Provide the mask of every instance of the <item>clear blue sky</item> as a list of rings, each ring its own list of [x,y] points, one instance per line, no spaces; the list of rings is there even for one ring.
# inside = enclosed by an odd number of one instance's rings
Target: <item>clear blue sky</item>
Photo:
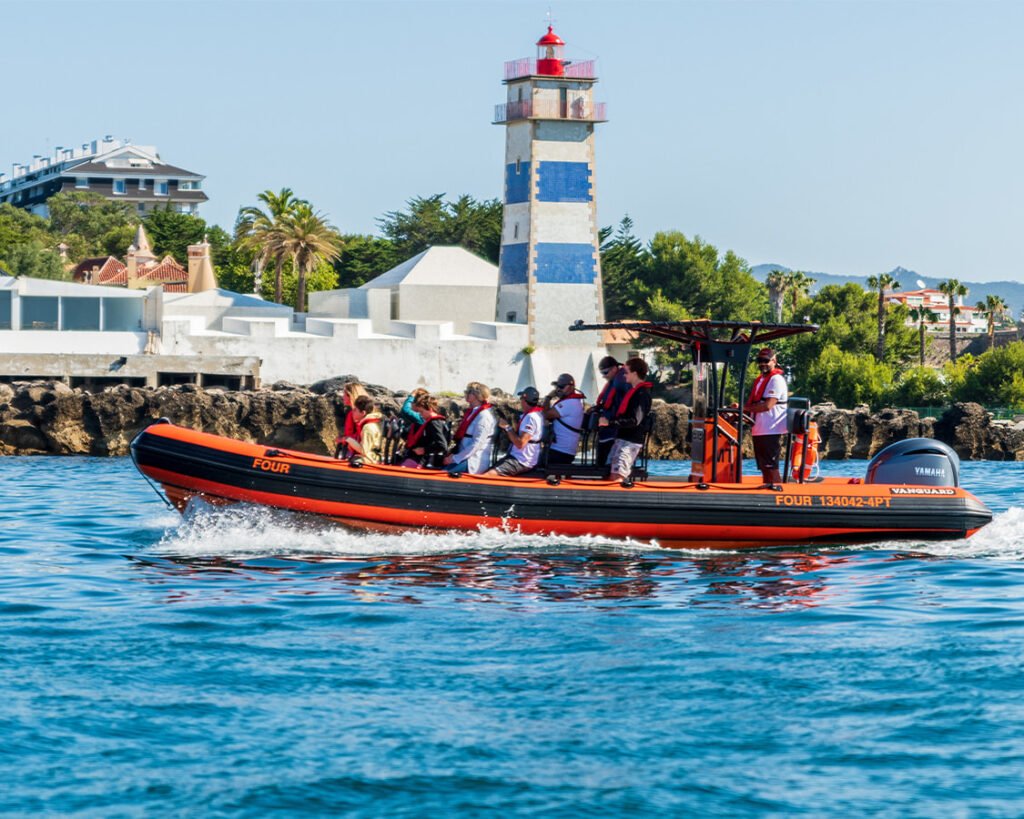
[[[598,99],[608,102],[609,123],[598,127],[597,186],[600,223],[612,225],[628,212],[645,240],[658,230],[677,229],[736,252],[751,263],[773,262],[811,271],[867,275],[902,265],[928,275],[975,280],[1024,279],[1019,238],[1024,220],[1024,48],[1024,4],[1012,2],[551,2],[569,56],[599,59]],[[60,145],[75,145],[108,134],[158,146],[165,160],[207,175],[205,218],[229,228],[238,209],[263,189],[289,186],[322,209],[343,232],[375,232],[377,217],[419,194],[502,196],[503,128],[490,124],[494,104],[503,100],[502,61],[532,55],[549,7],[547,2],[143,2],[78,2],[0,2],[2,100],[0,168]]]

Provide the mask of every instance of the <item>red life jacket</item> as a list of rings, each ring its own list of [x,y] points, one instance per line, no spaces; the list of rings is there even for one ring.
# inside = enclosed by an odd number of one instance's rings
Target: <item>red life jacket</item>
[[[381,418],[379,417],[373,417],[365,416],[362,421],[358,422],[358,430],[360,438],[362,433],[363,427],[368,424],[380,424]]]
[[[485,410],[491,409],[492,405],[488,403],[484,403],[468,411],[463,417],[459,425],[454,434],[454,441],[459,442],[467,435],[468,428],[476,417]]]
[[[406,447],[411,450],[415,448],[420,439],[423,435],[426,427],[432,420],[444,418],[439,414],[424,415],[424,423],[417,425],[415,424],[411,427],[406,440]]]
[[[626,414],[629,402],[633,395],[639,390],[644,388],[649,389],[653,387],[652,382],[640,382],[631,388],[624,396],[616,413],[616,417],[621,416]]]
[[[542,407],[536,406],[525,411],[521,417],[517,429],[517,434],[521,435],[523,426],[530,414],[542,412]],[[535,443],[539,442],[539,438],[538,441],[531,441]]]
[[[561,397],[551,406],[557,406],[557,404],[564,400],[576,399],[585,400],[586,396],[582,393],[577,390],[572,393],[566,396]],[[600,404],[600,398],[599,401]]]
[[[749,405],[762,400],[768,384],[773,376],[785,374],[781,368],[774,368],[769,373],[759,375],[752,386],[747,403]]]
[[[614,399],[614,387],[613,383],[615,379],[611,378],[606,384],[598,396],[596,404],[604,409],[611,409]]]

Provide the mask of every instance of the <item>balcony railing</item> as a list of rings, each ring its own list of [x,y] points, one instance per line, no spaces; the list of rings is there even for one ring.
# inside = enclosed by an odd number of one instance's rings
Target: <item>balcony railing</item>
[[[495,106],[494,122],[498,124],[512,121],[529,119],[571,120],[597,122],[606,122],[606,103],[602,102],[587,104],[581,99],[563,105],[557,101],[541,101],[525,100],[503,103]]]
[[[537,60],[525,58],[508,61],[504,64],[504,79],[509,80],[538,75]],[[579,62],[569,62],[564,65],[564,73],[558,76],[571,79],[596,79],[596,64],[594,60],[588,60]]]

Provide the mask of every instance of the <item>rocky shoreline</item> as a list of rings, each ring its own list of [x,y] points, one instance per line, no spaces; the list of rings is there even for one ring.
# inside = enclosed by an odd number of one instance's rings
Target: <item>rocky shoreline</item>
[[[304,388],[283,382],[257,391],[235,392],[187,385],[159,388],[112,387],[96,394],[73,389],[58,381],[0,383],[0,455],[63,455],[124,456],[134,435],[153,420],[164,417],[179,425],[241,440],[321,454],[332,453],[343,413],[339,389],[348,378],[339,377]],[[847,410],[824,404],[813,409],[822,439],[821,454],[826,459],[869,458],[890,442],[912,437],[936,438],[952,446],[962,458],[972,460],[1024,461],[1024,422],[996,422],[978,404],[955,404],[939,419],[921,419],[915,412],[904,410],[869,411],[866,407]],[[674,460],[689,458],[688,431],[691,414],[688,406],[655,400],[656,418],[650,444],[651,458]],[[404,395],[369,385],[368,389],[385,408],[397,409]],[[450,415],[461,413],[461,400],[445,399],[442,405]],[[517,402],[509,397],[498,397],[496,403],[511,410]]]

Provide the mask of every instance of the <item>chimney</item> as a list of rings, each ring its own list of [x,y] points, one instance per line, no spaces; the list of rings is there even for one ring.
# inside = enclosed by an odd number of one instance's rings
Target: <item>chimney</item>
[[[138,264],[136,256],[137,247],[133,244],[129,246],[126,256],[127,277],[126,286],[129,289],[137,289],[138,273]]]
[[[202,292],[207,290],[216,289],[217,283],[213,269],[209,243],[205,235],[202,244],[188,246],[188,293]]]

